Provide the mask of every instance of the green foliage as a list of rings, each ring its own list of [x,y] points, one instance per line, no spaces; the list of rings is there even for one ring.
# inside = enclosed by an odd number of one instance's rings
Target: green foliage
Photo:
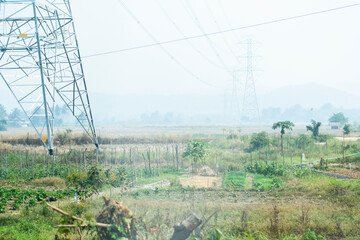
[[[72,131],[71,129],[67,129],[62,133],[57,134],[55,140],[59,142],[60,145],[69,144],[71,143],[71,140],[73,136],[72,135]]]
[[[321,124],[321,122],[316,122],[315,120],[311,120],[311,125],[307,125],[306,127],[307,131],[311,131],[312,132],[312,136],[315,138],[317,138],[319,135],[319,131]]]
[[[193,159],[191,160],[195,163],[204,161],[207,155],[207,153],[208,143],[204,141],[200,140],[194,140],[192,141],[187,143],[187,145],[184,154],[183,152],[183,157]]]
[[[281,188],[283,185],[284,184],[282,179],[278,177],[273,177],[271,176],[269,177],[261,175],[256,175],[253,180],[253,188],[258,191],[264,191],[271,190],[277,188]]]
[[[0,104],[0,120],[5,120],[7,117],[7,112],[5,107],[3,106],[5,105]]]
[[[280,130],[281,136],[285,134],[285,130],[289,130],[291,131],[294,126],[295,126],[293,122],[289,121],[281,121],[274,123],[272,127],[273,130],[275,130],[279,128],[282,130]]]
[[[335,113],[329,118],[329,122],[338,122],[342,124],[344,124],[348,122],[348,118],[346,118],[342,112],[337,113],[335,115]]]
[[[69,186],[73,186],[76,190],[79,195],[80,199],[84,199],[89,197],[94,194],[98,194],[104,185],[108,184],[114,187],[120,187],[128,181],[129,181],[125,168],[121,167],[114,169],[116,170],[110,169],[104,170],[95,166],[91,166],[87,172],[81,171],[74,171],[66,177],[66,184]]]
[[[343,128],[343,131],[344,135],[349,135],[351,131],[351,125],[349,124],[345,124]]]
[[[73,173],[68,175],[66,179],[67,185],[75,187],[76,191],[81,199],[90,197],[90,196],[94,194],[98,194],[102,187],[106,181],[106,175],[104,170],[102,170],[95,166],[92,166],[87,172],[79,171],[73,171]]]
[[[30,189],[22,190],[19,188],[10,188],[0,187],[0,213],[5,213],[7,206],[10,201],[13,201],[12,208],[14,210],[18,210],[24,201],[30,207],[34,207],[38,202],[47,201],[56,201],[65,197],[75,195],[75,189],[69,189],[53,191],[47,191],[42,188],[36,189]]]
[[[310,137],[304,134],[303,134],[299,135],[299,136],[297,140],[297,143],[300,148],[304,147],[302,146],[307,146],[312,143],[312,141]]]
[[[223,235],[223,234],[219,229],[215,229],[210,235],[208,239],[209,240],[218,240],[222,239]]]
[[[303,233],[302,238],[302,240],[326,240],[322,235],[318,235],[316,232],[309,229],[308,229]]]
[[[246,183],[245,182],[245,177],[244,173],[240,172],[228,172],[224,177],[223,182],[223,186],[227,187],[236,188],[244,188]]]
[[[0,118],[0,131],[6,131],[7,127],[6,129],[7,121],[5,120],[1,120]]]
[[[317,141],[321,142],[325,142],[333,138],[331,135],[327,135],[319,134],[317,138]]]
[[[127,177],[126,169],[123,167],[119,167],[114,170],[109,169],[106,171],[105,172],[107,179],[107,183],[114,187],[119,187],[123,186],[126,181],[129,180],[128,175]]]
[[[281,165],[278,165],[274,162],[267,164],[263,162],[256,162],[255,164],[251,165],[252,164],[247,165],[247,169],[249,172],[261,174],[267,176],[292,176],[300,178],[312,174],[312,170],[308,168],[307,168],[288,166],[285,167]]]
[[[268,138],[268,134],[267,133],[263,131],[263,132],[253,134],[251,137],[250,141],[250,145],[249,152],[260,149],[267,145],[269,140]]]

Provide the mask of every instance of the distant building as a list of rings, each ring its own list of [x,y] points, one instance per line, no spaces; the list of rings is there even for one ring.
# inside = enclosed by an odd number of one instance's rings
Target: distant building
[[[341,123],[339,122],[330,122],[330,125],[331,129],[336,130],[341,128]]]

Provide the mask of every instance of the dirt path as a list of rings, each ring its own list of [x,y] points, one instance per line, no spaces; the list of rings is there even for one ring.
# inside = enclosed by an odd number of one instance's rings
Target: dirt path
[[[99,193],[99,196],[107,196],[115,194],[117,194],[125,192],[134,191],[144,189],[150,189],[155,190],[156,188],[160,189],[162,188],[169,187],[170,185],[170,181],[168,180],[163,180],[161,181],[149,184],[141,185],[142,186],[137,186],[125,189],[123,188],[110,188],[109,190],[103,191]]]

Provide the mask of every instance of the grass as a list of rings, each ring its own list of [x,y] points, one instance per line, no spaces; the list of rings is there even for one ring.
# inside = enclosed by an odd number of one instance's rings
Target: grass
[[[170,180],[170,181],[177,178],[181,177],[184,174],[178,173],[167,173],[163,174],[163,173],[159,176],[146,177],[140,178],[138,177],[136,181],[136,186],[146,185],[149,184],[156,183],[162,181]]]
[[[230,172],[226,174],[223,179],[223,185],[224,187],[237,188],[244,188],[247,184],[247,180],[243,172]]]
[[[274,188],[274,178],[261,175],[256,175],[253,180],[253,187],[256,189],[262,190],[262,191],[266,190],[270,190]]]
[[[0,215],[0,240],[43,240],[54,239],[57,229],[56,231],[53,227],[56,221],[60,220],[60,217],[56,216],[44,206],[39,206],[29,209],[23,209],[21,213],[12,213],[4,214]]]
[[[338,180],[331,177],[313,174],[301,176],[290,174],[280,178],[247,173],[247,177],[253,177],[251,187],[243,172],[245,163],[266,160],[266,147],[254,152],[251,159],[250,154],[245,152],[249,144],[249,136],[241,136],[237,139],[228,140],[220,134],[194,134],[193,137],[206,138],[210,143],[210,154],[206,164],[215,169],[216,164],[219,164],[219,173],[224,175],[222,188],[197,189],[178,186],[150,189],[141,189],[137,188],[117,194],[113,191],[112,199],[121,199],[138,219],[138,239],[169,239],[173,231],[173,226],[184,220],[189,214],[195,212],[206,224],[201,231],[193,233],[199,239],[207,239],[216,227],[223,232],[223,239],[275,239],[290,240],[321,239],[320,235],[332,240],[343,239],[360,239],[360,202],[360,181],[352,180]],[[53,239],[57,231],[52,227],[61,221],[60,214],[52,212],[38,203],[36,206],[28,209],[22,207],[20,211],[10,211],[0,215],[0,239]],[[10,154],[7,179],[9,184],[17,183],[28,186],[49,186],[64,187],[62,178],[42,178],[48,174],[42,155],[35,156],[35,163],[40,166],[35,168],[35,177],[40,179],[32,179],[31,162],[25,161],[26,157],[23,151],[23,175],[30,181],[19,180],[18,154]],[[152,149],[152,168],[156,165],[155,159],[162,158],[162,172],[160,176],[140,177],[140,172],[144,167],[142,153],[150,150],[149,145],[143,145],[131,155],[137,164],[137,187],[166,180],[176,183],[178,178],[187,176],[174,172],[172,146],[166,155],[167,145],[161,145],[161,155]],[[120,145],[115,158],[111,147],[107,154],[106,166],[112,161],[116,162],[115,167],[121,162],[129,162],[129,147],[135,148],[134,146]],[[102,199],[97,196],[87,199],[86,204],[91,205],[86,213],[95,217],[104,204]],[[275,153],[278,153],[278,165],[282,165],[283,160],[280,154],[279,141],[272,140],[271,150],[273,154],[268,157],[268,161],[276,161]],[[293,163],[300,163],[300,157],[303,150],[294,146],[297,136],[288,140],[294,150]],[[325,154],[323,145],[313,145],[311,160],[316,160]],[[337,141],[337,155],[334,151],[334,139],[329,144],[329,156],[340,156],[341,141]],[[59,157],[58,176],[62,176],[67,170],[64,156]],[[74,209],[67,199],[61,202],[61,208],[73,214]],[[156,145],[170,138],[158,139],[147,137],[150,144]],[[81,151],[68,157],[74,167],[75,160],[81,158]],[[285,143],[286,155],[285,161],[288,166],[292,162]],[[310,160],[310,145],[306,145],[306,161]],[[88,152],[88,166],[90,166],[94,156]],[[354,166],[359,162],[357,158],[348,158]],[[48,170],[52,175],[52,160]],[[167,164],[171,165],[170,170],[166,172]],[[85,164],[78,162],[80,169]],[[180,139],[191,139],[190,135]],[[132,141],[142,141],[140,137]],[[128,165],[126,171],[131,172]],[[185,162],[185,168],[190,162]]]
[[[32,180],[30,183],[30,185],[39,186],[47,187],[51,187],[64,188],[66,185],[65,180],[61,178],[57,177],[45,177],[47,178],[43,178]]]

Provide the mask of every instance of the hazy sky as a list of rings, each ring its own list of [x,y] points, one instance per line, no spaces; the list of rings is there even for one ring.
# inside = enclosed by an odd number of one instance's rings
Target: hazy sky
[[[357,25],[360,21],[360,6],[333,12],[219,35],[164,45],[167,51],[202,80],[220,88],[209,87],[186,72],[167,55],[158,46],[99,57],[87,58],[83,60],[90,90],[100,92],[123,93],[148,93],[171,94],[194,93],[207,94],[222,93],[224,88],[230,88],[232,84],[231,74],[226,71],[224,65],[229,70],[240,67],[235,57],[242,63],[246,52],[243,44],[238,44],[250,37],[261,44],[255,45],[256,50],[254,54],[262,58],[256,58],[256,65],[262,70],[255,80],[259,94],[286,85],[294,85],[311,82],[326,85],[354,93],[358,91],[360,75],[360,29]],[[124,2],[128,8],[158,41],[165,41],[184,37],[177,29],[187,36],[199,35],[203,32],[210,32],[249,25],[355,3],[359,1],[320,0],[316,1],[260,0],[247,1],[229,0],[133,0]],[[73,13],[82,54],[84,56],[96,53],[109,51],[147,44],[154,42],[122,6],[119,0],[98,1],[90,0],[77,0],[72,2]],[[244,74],[240,77],[244,81]],[[216,57],[217,52],[221,58]]]
[[[256,58],[256,66],[262,70],[256,79],[256,86],[259,94],[287,85],[297,85],[311,82],[332,87],[356,94],[360,86],[360,29],[358,25],[360,21],[360,6],[304,18],[212,36],[163,45],[165,50],[176,60],[173,60],[158,46],[129,51],[103,56],[83,59],[89,90],[94,92],[126,94],[186,94],[190,93],[205,94],[223,94],[224,89],[232,87],[232,76],[227,70],[244,67],[245,45],[239,44],[250,37],[261,44],[254,45]],[[104,1],[85,0],[73,0],[71,3],[82,56],[154,43],[154,40],[145,33],[143,28],[133,19],[120,3],[124,2],[132,13],[159,42],[211,32],[250,25],[263,22],[356,3],[360,1],[340,0],[303,0],[299,1],[279,0],[254,0],[250,1],[228,0],[111,0]],[[184,70],[179,64],[190,70],[198,79]],[[217,86],[216,88],[208,86],[201,81]],[[239,77],[244,81],[244,73]]]

